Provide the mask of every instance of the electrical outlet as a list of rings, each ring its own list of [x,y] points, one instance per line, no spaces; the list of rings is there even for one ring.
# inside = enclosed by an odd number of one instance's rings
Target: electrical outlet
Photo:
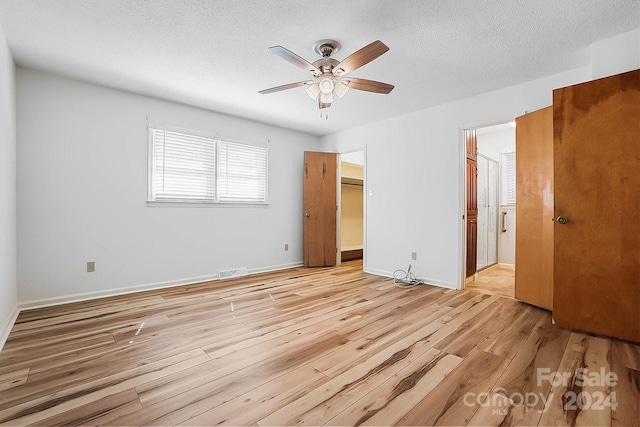
[[[89,261],[91,262],[87,262],[87,272],[95,272],[95,261]]]
[[[284,245],[284,250],[287,251],[289,250],[289,245],[287,244]]]
[[[417,252],[411,252],[411,259],[413,260],[417,260]]]

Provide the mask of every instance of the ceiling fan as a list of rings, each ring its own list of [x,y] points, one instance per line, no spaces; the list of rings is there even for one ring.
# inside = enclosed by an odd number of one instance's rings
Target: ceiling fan
[[[301,57],[281,46],[273,46],[268,49],[283,59],[313,74],[313,80],[300,81],[259,91],[262,95],[303,86],[307,86],[306,92],[313,100],[317,99],[319,108],[329,108],[334,100],[334,94],[339,98],[343,97],[350,88],[364,91],[387,94],[393,90],[394,86],[386,83],[358,78],[344,76],[349,73],[374,60],[389,50],[385,44],[378,40],[371,43],[352,54],[340,62],[330,57],[341,48],[339,43],[334,40],[320,40],[312,49],[323,57],[311,63]]]

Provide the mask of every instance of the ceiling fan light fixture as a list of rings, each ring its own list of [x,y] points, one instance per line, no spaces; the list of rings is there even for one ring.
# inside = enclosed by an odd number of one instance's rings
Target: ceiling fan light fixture
[[[331,78],[325,77],[320,80],[319,85],[320,92],[324,94],[330,94],[333,92],[334,88],[334,84]]]
[[[313,99],[317,99],[319,94],[320,94],[320,88],[318,83],[313,83],[313,84],[307,87],[306,89],[306,93]]]
[[[321,92],[320,95],[320,102],[324,104],[330,104],[334,102],[333,93],[331,92],[327,93]]]
[[[334,92],[338,97],[338,98],[342,99],[344,95],[348,92],[349,88],[348,86],[343,83],[337,80],[334,84]]]

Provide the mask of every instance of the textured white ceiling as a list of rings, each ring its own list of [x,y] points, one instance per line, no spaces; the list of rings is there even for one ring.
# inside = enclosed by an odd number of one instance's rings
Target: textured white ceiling
[[[0,0],[0,23],[17,64],[148,95],[163,98],[321,135],[526,81],[589,64],[590,43],[640,27],[640,0],[326,0],[319,2],[300,0]],[[262,96],[257,91],[261,89],[308,79],[311,75],[267,51],[268,46],[281,45],[312,62],[318,57],[310,50],[316,41],[329,38],[339,41],[343,48],[334,56],[339,60],[378,38],[390,47],[390,52],[349,75],[395,84],[392,94],[382,95],[352,90],[326,111],[330,118],[321,120],[317,104],[306,95],[303,87]]]

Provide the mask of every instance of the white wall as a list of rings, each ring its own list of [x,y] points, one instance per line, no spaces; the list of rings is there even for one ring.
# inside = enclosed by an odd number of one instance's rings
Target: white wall
[[[478,132],[477,141],[478,151],[482,154],[491,158],[499,162],[501,157],[501,153],[515,151],[515,128],[509,127],[510,129],[501,130],[493,132],[483,133]]]
[[[16,270],[17,257],[16,252],[16,137],[15,131],[16,121],[15,92],[15,66],[3,32],[0,27],[0,350],[3,346],[17,313],[17,293]]]
[[[364,151],[361,150],[359,151],[350,152],[346,153],[342,153],[340,156],[340,161],[364,166]]]
[[[120,288],[139,288],[156,284],[182,283],[216,277],[218,270],[246,266],[251,271],[298,265],[302,263],[302,187],[304,150],[319,150],[318,137],[187,106],[115,90],[18,67],[17,72],[18,191],[18,265],[19,301],[27,306],[67,299],[71,296],[109,294]],[[155,123],[208,132],[241,141],[263,143],[269,140],[269,207],[147,207],[147,117]],[[86,261],[96,261],[96,273],[86,273]],[[289,243],[289,252],[284,251],[284,243]]]
[[[640,68],[640,28],[617,36],[594,43],[591,47],[592,59],[593,66],[592,71],[592,78],[595,79],[605,77],[624,72],[634,70]]]

